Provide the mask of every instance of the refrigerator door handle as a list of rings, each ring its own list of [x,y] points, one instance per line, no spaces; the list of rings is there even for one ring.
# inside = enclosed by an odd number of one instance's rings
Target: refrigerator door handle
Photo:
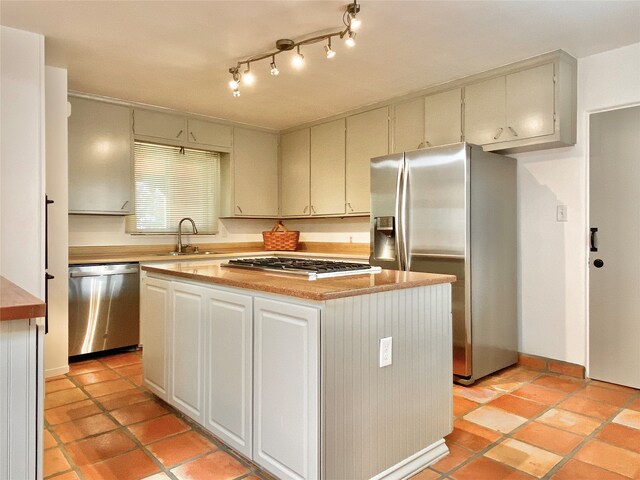
[[[398,243],[400,269],[407,272],[410,268],[408,254],[408,220],[407,209],[409,193],[407,188],[408,184],[409,170],[405,158],[400,168],[400,174],[397,197],[398,199],[398,210],[397,214],[398,222]]]

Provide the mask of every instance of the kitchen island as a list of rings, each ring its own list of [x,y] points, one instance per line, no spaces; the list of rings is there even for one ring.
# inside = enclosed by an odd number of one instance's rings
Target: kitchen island
[[[407,477],[449,453],[443,439],[452,429],[451,288],[454,276],[384,270],[380,273],[311,280],[294,276],[225,268],[215,261],[142,266],[141,317],[145,386],[241,453],[277,477],[285,479],[398,479]],[[381,349],[381,340],[390,338],[391,350]]]

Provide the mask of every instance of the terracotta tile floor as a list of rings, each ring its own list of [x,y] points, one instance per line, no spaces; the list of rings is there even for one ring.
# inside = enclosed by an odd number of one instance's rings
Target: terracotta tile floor
[[[270,476],[150,393],[142,384],[142,354],[138,351],[117,354],[71,364],[69,374],[46,380],[45,392],[44,478],[59,480],[136,480],[140,479],[157,480],[178,479],[273,480]]]
[[[472,387],[454,386],[454,431],[446,438],[451,454],[414,476],[412,480],[521,480],[538,478],[558,480],[591,480],[640,479],[640,391],[601,382],[543,373],[521,366],[514,366],[483,379]],[[186,480],[213,479],[272,480],[270,476],[163,402],[153,397],[141,384],[141,352],[130,352],[72,364],[70,374],[47,380],[45,407],[45,478],[60,480],[94,480],[111,479]]]

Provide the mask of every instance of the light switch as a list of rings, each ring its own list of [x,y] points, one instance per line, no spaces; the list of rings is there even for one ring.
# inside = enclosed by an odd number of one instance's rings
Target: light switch
[[[380,340],[379,365],[380,368],[391,365],[392,363],[392,337],[387,337]]]
[[[565,205],[558,205],[557,208],[557,222],[567,222],[567,206]]]

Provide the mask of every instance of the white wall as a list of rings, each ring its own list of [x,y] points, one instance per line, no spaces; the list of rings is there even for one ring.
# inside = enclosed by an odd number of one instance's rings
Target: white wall
[[[520,334],[519,351],[586,365],[587,345],[587,277],[588,272],[587,239],[587,213],[588,119],[590,113],[640,102],[640,43],[578,60],[578,93],[577,144],[573,147],[518,155],[520,271],[519,294],[520,304],[519,327]],[[558,204],[568,205],[568,222],[556,223],[556,208]]]
[[[0,154],[0,274],[37,297],[44,299],[44,86],[44,36],[2,26],[1,31],[1,47]]]
[[[45,71],[45,91],[46,149],[45,153],[46,165],[46,194],[55,202],[49,206],[49,249],[48,270],[55,278],[49,281],[49,331],[45,338],[44,365],[46,377],[63,374],[68,371],[68,188],[67,133],[67,70],[46,66]]]

